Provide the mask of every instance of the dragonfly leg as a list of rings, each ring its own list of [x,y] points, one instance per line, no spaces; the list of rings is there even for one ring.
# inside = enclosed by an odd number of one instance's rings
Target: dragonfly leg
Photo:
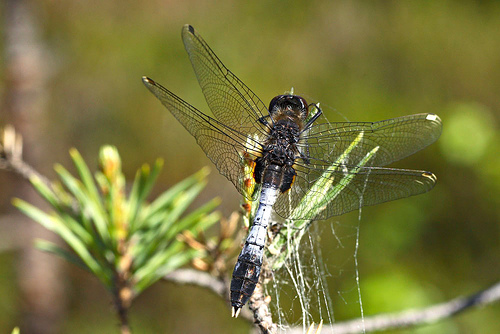
[[[309,129],[316,120],[323,114],[322,110],[319,106],[318,104],[313,105],[318,109],[318,111],[308,122],[305,126],[303,130],[301,131],[303,132]]]
[[[262,123],[262,124],[267,126],[269,125],[267,120],[265,119],[270,118],[270,115],[265,115],[267,116],[263,116],[258,119],[258,122]]]

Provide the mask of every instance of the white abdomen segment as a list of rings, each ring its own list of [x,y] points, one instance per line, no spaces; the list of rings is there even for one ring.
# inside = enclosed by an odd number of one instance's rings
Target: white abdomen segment
[[[259,279],[262,264],[263,252],[267,236],[267,230],[271,214],[272,208],[279,194],[279,189],[268,187],[264,187],[261,192],[258,209],[248,236],[239,257],[233,272],[231,284],[231,302],[233,310],[233,316],[237,316],[240,310],[247,302],[252,294]]]

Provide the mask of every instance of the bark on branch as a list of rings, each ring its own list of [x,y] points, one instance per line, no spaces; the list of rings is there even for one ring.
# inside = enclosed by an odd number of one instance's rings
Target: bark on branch
[[[474,308],[488,305],[500,301],[500,282],[497,283],[486,289],[469,296],[455,298],[445,302],[416,310],[410,310],[397,313],[392,313],[384,314],[341,322],[329,325],[323,325],[325,332],[331,331],[337,334],[359,333],[363,332],[363,327],[365,332],[370,332],[395,329],[418,326],[433,323],[453,316],[457,314]],[[204,287],[212,291],[223,298],[227,299],[226,293],[228,290],[221,281],[205,273],[190,269],[182,269],[174,272],[166,276],[165,279],[171,281],[181,284],[190,284]],[[291,328],[287,333],[295,334],[302,333],[303,329],[301,328]]]

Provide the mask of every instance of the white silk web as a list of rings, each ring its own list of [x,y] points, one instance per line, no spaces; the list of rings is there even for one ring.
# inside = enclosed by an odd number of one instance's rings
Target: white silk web
[[[311,222],[298,246],[294,246],[293,240],[287,240],[287,247],[292,250],[282,268],[273,272],[273,282],[266,286],[266,294],[272,297],[271,306],[274,320],[278,325],[279,333],[285,333],[290,327],[301,327],[304,334],[312,323],[318,324],[322,319],[325,325],[335,323],[337,317],[343,319],[349,318],[364,317],[359,271],[358,256],[362,210],[359,209],[357,219],[352,215],[338,217],[334,220]],[[322,333],[334,333],[328,326],[324,326]],[[360,332],[364,334],[364,329],[360,327]],[[360,207],[363,201],[360,197]]]
[[[363,316],[361,293],[359,285],[359,277],[357,253],[359,242],[359,223],[343,223],[338,220],[334,222],[313,222],[300,243],[299,247],[295,247],[280,270],[273,272],[273,281],[266,286],[266,294],[272,297],[271,306],[274,320],[278,325],[281,333],[285,333],[289,327],[302,327],[304,333],[312,323],[319,323],[322,319],[325,324],[334,323],[338,314],[342,319],[347,316],[356,317]],[[328,326],[323,328],[323,333],[329,333]]]

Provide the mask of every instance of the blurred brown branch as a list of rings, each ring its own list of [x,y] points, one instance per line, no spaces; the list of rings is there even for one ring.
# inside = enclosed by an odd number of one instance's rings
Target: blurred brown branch
[[[182,284],[193,285],[206,288],[225,300],[229,306],[229,282],[217,278],[210,274],[202,271],[191,269],[179,269],[165,276],[164,279],[178,284]],[[277,332],[267,331],[263,328],[273,325],[267,318],[264,322],[261,318],[255,319],[255,314],[263,311],[259,311],[260,307],[254,306],[253,312],[249,312],[248,309],[243,309],[240,316],[248,321],[253,322],[260,328],[262,333],[273,333]],[[252,305],[261,304],[269,305],[263,302],[264,298],[264,294],[261,293],[257,296],[253,296],[251,301]]]
[[[11,170],[18,174],[27,180],[35,176],[41,179],[46,184],[50,187],[50,181],[25,162],[22,157],[23,145],[22,137],[16,132],[12,126],[7,125],[3,130],[0,140],[0,169]]]
[[[349,321],[341,322],[330,325],[324,326],[326,328],[337,334],[343,334],[391,330],[424,325],[429,324],[452,317],[457,314],[474,308],[492,304],[500,300],[500,281],[490,287],[475,294],[464,297],[458,297],[445,302],[417,310],[411,310],[395,313],[382,314],[361,319],[356,319]],[[295,328],[289,331],[290,334],[302,333],[302,329]]]
[[[226,295],[229,291],[227,286],[224,282],[205,272],[200,271],[192,269],[179,269],[166,275],[164,279],[175,283],[182,284],[194,285],[205,288],[213,292],[217,295],[222,297]]]
[[[412,310],[396,313],[382,314],[375,316],[341,322],[329,325],[323,325],[327,330],[331,330],[337,334],[341,334],[382,331],[423,325],[437,322],[473,308],[492,304],[500,300],[500,282],[497,283],[488,288],[470,296],[455,298],[446,302],[438,304],[418,310]],[[190,284],[200,286],[210,290],[223,298],[227,299],[227,295],[228,287],[224,283],[217,279],[206,273],[190,269],[182,269],[171,273],[165,277],[165,279],[179,284]],[[301,328],[292,328],[286,333],[302,333],[303,329]],[[273,333],[272,330],[260,327],[260,333]],[[241,314],[247,320],[252,321],[248,314]]]
[[[50,180],[35,169],[23,160],[23,140],[21,135],[15,131],[14,127],[10,125],[6,125],[2,131],[0,131],[0,170],[3,169],[8,171],[12,171],[24,178],[27,181],[34,177],[40,179],[47,187],[52,188],[52,184]],[[78,205],[75,201],[72,205],[73,212],[78,212]]]
[[[450,317],[475,307],[485,306],[496,302],[500,300],[500,281],[490,287],[475,294],[464,297],[458,297],[443,303],[438,304],[417,310],[410,310],[397,313],[383,314],[344,322],[331,325],[331,329],[337,334],[358,333],[364,328],[364,332],[370,332],[393,329],[403,328],[433,323]]]

